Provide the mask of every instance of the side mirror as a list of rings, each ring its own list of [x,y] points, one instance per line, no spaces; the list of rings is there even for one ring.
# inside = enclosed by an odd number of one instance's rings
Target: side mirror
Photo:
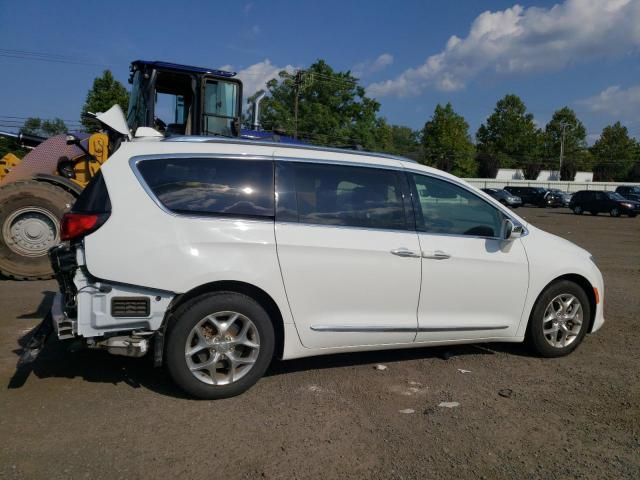
[[[81,140],[79,138],[72,134],[67,134],[66,139],[66,144],[69,145],[77,145],[79,144]]]
[[[503,239],[511,241],[521,237],[524,231],[523,227],[520,225],[515,225],[511,219],[504,219],[502,227],[502,237]]]

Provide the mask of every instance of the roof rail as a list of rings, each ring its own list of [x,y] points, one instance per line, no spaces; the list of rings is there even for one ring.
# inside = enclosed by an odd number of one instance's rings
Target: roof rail
[[[164,139],[165,142],[209,143],[227,143],[248,145],[269,146],[283,148],[299,149],[337,153],[347,153],[350,155],[357,155],[368,156],[408,162],[419,163],[415,160],[400,156],[383,153],[349,149],[348,151],[343,148],[336,148],[305,144],[290,144],[271,141],[235,138],[223,137],[193,136],[172,136]]]

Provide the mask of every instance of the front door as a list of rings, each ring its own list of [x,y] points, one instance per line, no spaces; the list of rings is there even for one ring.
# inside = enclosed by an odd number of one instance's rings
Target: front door
[[[470,340],[515,336],[522,315],[528,286],[528,262],[521,240],[506,241],[501,238],[502,224],[507,215],[470,190],[446,180],[427,175],[411,174],[417,225],[422,254],[422,284],[418,314],[418,329],[417,342],[452,340]]]
[[[402,172],[389,169],[331,164],[283,161],[277,162],[276,185],[277,196],[276,235],[278,257],[289,304],[303,345],[310,348],[407,343],[414,341],[417,325],[416,313],[420,288],[421,263],[418,237],[413,226],[406,180]]]

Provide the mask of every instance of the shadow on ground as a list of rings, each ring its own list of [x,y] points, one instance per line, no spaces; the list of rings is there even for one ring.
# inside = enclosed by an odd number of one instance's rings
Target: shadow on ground
[[[25,313],[15,318],[22,319],[42,319],[50,312],[56,292],[50,291],[42,291],[42,298],[40,303],[34,312],[29,313]]]
[[[173,383],[163,368],[153,368],[150,355],[141,359],[122,357],[109,354],[107,352],[87,349],[77,341],[59,341],[51,336],[37,359],[31,364],[18,366],[7,386],[8,389],[17,389],[22,387],[31,375],[40,379],[49,378],[81,378],[88,382],[118,384],[123,383],[132,388],[145,388],[162,395],[184,399],[188,398]],[[526,349],[520,344],[484,344],[480,345],[462,345],[447,347],[432,347],[337,354],[284,361],[274,360],[264,376],[285,375],[304,371],[391,363],[423,359],[437,359],[445,363],[449,358],[471,355],[493,355],[499,352],[517,355],[528,355]],[[20,347],[13,352],[19,357],[33,334],[33,330],[18,340]]]

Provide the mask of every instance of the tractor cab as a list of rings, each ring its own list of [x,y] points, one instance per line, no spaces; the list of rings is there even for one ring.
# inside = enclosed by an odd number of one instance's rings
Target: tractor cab
[[[242,106],[242,84],[234,72],[182,65],[165,62],[137,60],[131,63],[129,82],[132,86],[126,122],[133,133],[140,127],[152,127],[167,136],[178,135],[206,135],[236,137],[240,135],[240,125]]]

